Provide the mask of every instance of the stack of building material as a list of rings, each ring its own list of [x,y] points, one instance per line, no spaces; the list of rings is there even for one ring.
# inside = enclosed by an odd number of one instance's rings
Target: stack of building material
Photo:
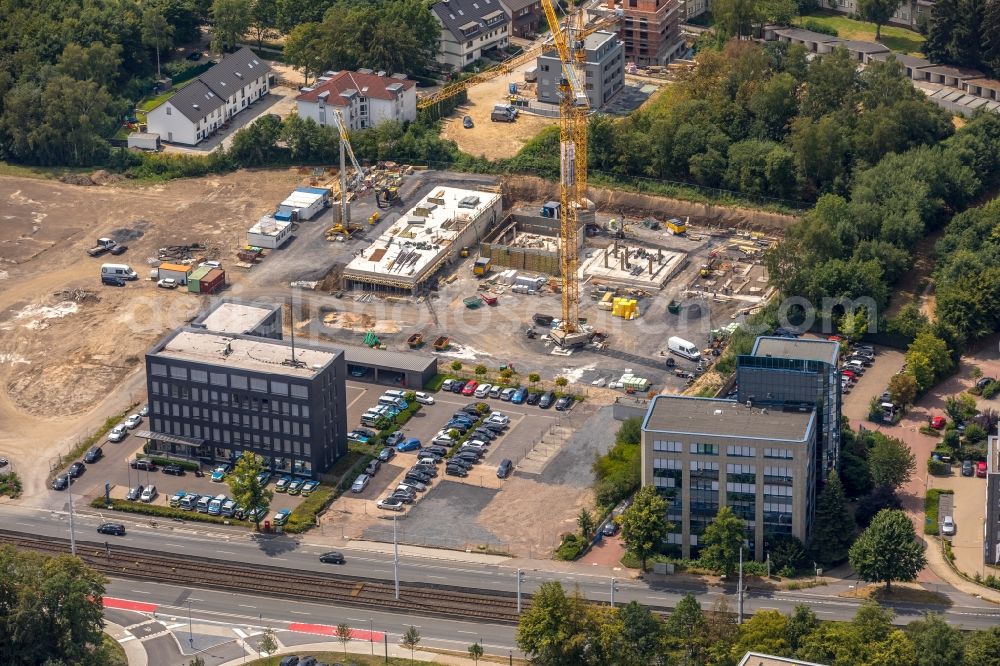
[[[633,320],[639,316],[636,299],[622,298],[614,298],[612,304],[612,315],[618,317],[628,320]]]
[[[613,302],[615,299],[613,291],[606,291],[597,306],[599,310],[613,311]]]

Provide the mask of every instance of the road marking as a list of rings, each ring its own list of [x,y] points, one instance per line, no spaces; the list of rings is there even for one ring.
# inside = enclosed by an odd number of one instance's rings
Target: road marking
[[[134,589],[129,591],[140,594],[144,594],[148,595],[151,594],[150,592],[141,590],[134,590]]]
[[[158,608],[157,604],[148,603],[108,597],[104,596],[102,602],[104,607],[139,612],[155,612]]]
[[[427,578],[437,579],[442,580],[447,580],[447,578],[443,576],[432,575],[428,575]]]
[[[35,525],[30,523],[20,522],[16,522],[17,525],[19,525],[31,527],[35,527]]]
[[[117,640],[120,644],[123,643],[136,639],[135,635],[130,635]]]
[[[243,604],[239,604],[239,607],[250,608],[256,608],[256,606]]]
[[[310,613],[306,612],[305,612],[290,610],[289,613],[303,615],[311,615]]]
[[[476,635],[480,632],[467,631],[461,630],[456,630],[457,633],[460,633],[472,635]]]
[[[231,551],[217,550],[215,552],[223,554],[227,554],[236,555],[236,553]]]

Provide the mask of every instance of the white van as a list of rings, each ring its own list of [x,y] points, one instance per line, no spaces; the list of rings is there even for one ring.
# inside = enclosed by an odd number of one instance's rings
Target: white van
[[[387,396],[383,396],[379,398],[378,403],[379,405],[395,407],[400,410],[404,409],[406,405],[405,401],[400,398]]]
[[[699,350],[693,343],[679,337],[673,336],[668,339],[668,351],[693,361],[701,361],[701,356]]]
[[[404,399],[406,395],[406,391],[396,390],[388,390],[384,392],[383,396],[387,397],[400,399]]]
[[[199,497],[196,506],[196,510],[201,513],[208,513],[209,505],[213,498],[212,496],[206,496],[208,495]]]
[[[101,273],[102,277],[107,277],[116,276],[128,280],[137,280],[138,276],[136,272],[127,265],[123,264],[103,264],[101,268]]]

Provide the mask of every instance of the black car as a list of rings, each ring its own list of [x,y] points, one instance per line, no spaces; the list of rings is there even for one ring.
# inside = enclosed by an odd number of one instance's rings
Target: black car
[[[460,381],[456,381],[452,386],[452,393],[460,394],[465,387],[466,382]]]
[[[970,477],[975,475],[975,467],[972,460],[964,460],[962,463],[961,472],[962,476],[966,476]]]
[[[458,431],[461,434],[465,434],[469,429],[469,425],[465,422],[459,422],[454,420],[448,422],[442,429],[447,432],[453,429]]]
[[[119,523],[109,523],[102,523],[97,529],[97,533],[121,536],[125,536],[126,532],[124,525]]]
[[[489,442],[491,442],[499,436],[499,434],[484,427],[480,427],[475,429],[470,437],[473,439],[480,439]]]
[[[468,477],[468,471],[463,467],[455,465],[448,465],[445,470],[445,474],[451,476],[464,477]]]
[[[461,458],[453,457],[447,461],[447,466],[459,466],[467,470],[471,469],[473,467],[473,463]]]
[[[466,129],[470,129],[474,127],[474,123],[471,116],[465,115],[463,118],[463,127]]]
[[[152,460],[146,459],[135,459],[130,462],[131,467],[135,469],[140,470],[154,471],[157,469],[157,465]]]
[[[488,414],[493,410],[486,402],[477,402],[475,403],[471,403],[463,407],[461,411],[470,416],[477,418],[483,414]]]
[[[98,461],[103,455],[103,451],[101,447],[92,447],[84,454],[83,461],[88,464],[92,464]]]
[[[416,498],[414,496],[408,493],[400,491],[395,491],[387,497],[397,500],[406,504],[412,504]]]
[[[78,478],[81,474],[82,475],[86,468],[83,462],[75,462],[68,468],[68,474],[74,478]]]
[[[162,468],[162,473],[177,476],[181,476],[185,474],[185,470],[178,465],[169,465]]]
[[[319,558],[322,563],[343,564],[345,563],[345,559],[343,553],[336,551],[333,551],[322,554]]]
[[[317,659],[312,656],[307,656],[300,659],[297,666],[317,666]]]
[[[201,59],[203,54],[199,51],[196,50],[191,52],[186,58],[187,60],[192,61],[197,61]]]
[[[406,479],[414,479],[421,482],[421,483],[428,484],[431,482],[431,476],[425,472],[421,470],[417,469],[410,469],[406,474]]]
[[[559,398],[555,405],[556,411],[565,411],[569,409],[572,405],[574,401],[572,397],[565,396],[560,398]]]
[[[482,427],[494,433],[499,434],[503,433],[507,426],[498,423],[492,422],[487,422]]]
[[[532,391],[527,394],[526,403],[530,405],[538,405],[543,393],[535,391]]]
[[[416,472],[424,474],[433,478],[437,476],[437,471],[435,467],[429,465],[419,464],[410,468],[410,472]]]
[[[509,459],[503,459],[499,465],[497,471],[497,477],[503,479],[510,475],[513,467],[513,462]]]
[[[137,485],[129,490],[126,498],[130,501],[137,501],[141,496],[145,486]]]
[[[456,458],[467,461],[473,464],[477,464],[480,458],[476,453],[472,452],[461,452],[456,454],[453,459]]]
[[[421,450],[421,454],[426,453],[430,453],[436,455],[443,456],[447,455],[449,449],[446,447],[436,445],[425,448]]]
[[[279,666],[298,666],[299,662],[299,656],[290,655],[285,657],[279,662]]]
[[[67,489],[69,486],[70,481],[70,477],[67,473],[63,475],[60,475],[55,478],[52,484],[52,489],[61,491]]]
[[[602,535],[608,537],[615,536],[618,531],[618,525],[615,521],[611,520],[604,525],[602,531]]]
[[[550,391],[543,393],[540,399],[538,404],[540,408],[545,409],[551,407],[555,399],[554,393]]]

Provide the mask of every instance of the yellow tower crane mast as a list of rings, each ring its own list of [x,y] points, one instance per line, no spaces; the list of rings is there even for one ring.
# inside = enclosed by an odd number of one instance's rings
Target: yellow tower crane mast
[[[341,191],[340,195],[341,211],[341,223],[346,229],[351,225],[350,206],[348,201],[349,193],[353,191],[363,183],[365,174],[357,160],[350,142],[346,121],[338,109],[334,109],[333,117],[339,133],[340,161],[340,171]],[[354,176],[348,180],[345,162],[345,152],[348,156],[355,170]]]
[[[588,336],[580,330],[579,317],[578,241],[580,210],[588,211],[587,188],[587,146],[589,101],[577,70],[577,61],[582,58],[582,48],[570,42],[567,32],[559,23],[552,0],[541,0],[562,66],[560,114],[560,268],[562,292],[562,321],[557,330],[553,331],[553,340],[562,347],[575,347],[586,343]]]

